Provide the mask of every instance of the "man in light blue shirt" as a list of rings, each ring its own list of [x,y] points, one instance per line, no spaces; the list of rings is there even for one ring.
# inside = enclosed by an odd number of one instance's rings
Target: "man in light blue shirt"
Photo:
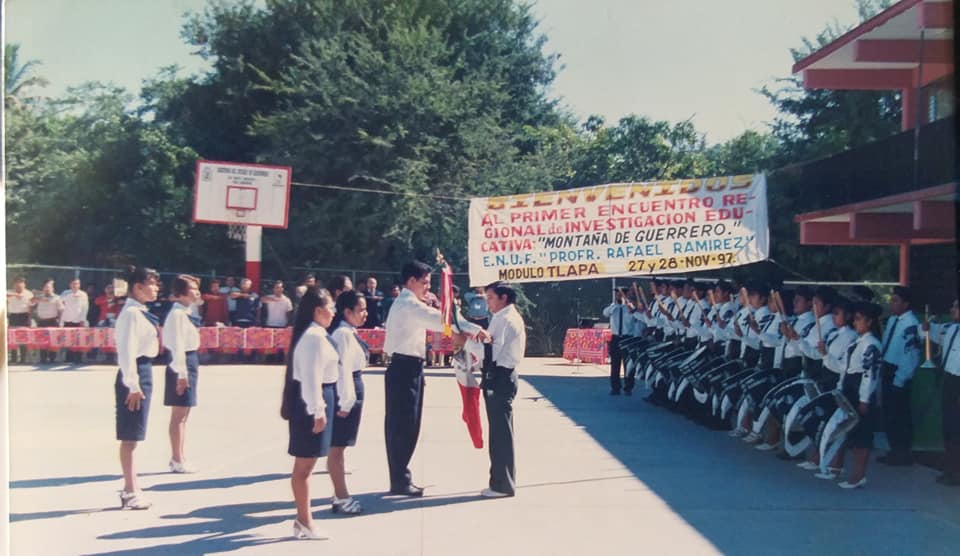
[[[878,459],[879,462],[891,465],[909,465],[913,463],[912,450],[912,431],[913,427],[910,401],[912,378],[920,360],[919,322],[911,309],[911,292],[907,287],[896,286],[890,304],[891,316],[887,321],[882,340],[882,400],[885,428],[891,449],[889,454]]]
[[[603,316],[609,318],[612,337],[609,346],[609,355],[611,363],[610,379],[611,385],[610,395],[621,395],[621,372],[623,361],[623,355],[619,346],[622,338],[628,337],[632,328],[632,314],[636,308],[629,301],[621,290],[614,290],[615,301],[603,310]],[[625,394],[631,395],[632,389],[626,389]]]

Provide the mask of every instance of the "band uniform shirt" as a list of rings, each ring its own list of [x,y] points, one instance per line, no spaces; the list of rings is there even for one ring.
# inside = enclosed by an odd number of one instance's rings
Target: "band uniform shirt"
[[[828,313],[819,317],[820,327],[819,325],[820,332],[818,335],[816,321],[814,321],[814,326],[810,333],[805,336],[799,346],[804,356],[814,360],[823,360],[823,355],[819,352],[818,345],[821,340],[820,333],[825,342],[831,331],[836,329],[832,314]]]
[[[177,301],[167,314],[162,330],[163,347],[171,353],[170,366],[180,379],[188,379],[188,370],[186,360],[186,352],[199,350],[200,338],[198,329],[191,320],[187,308]]]
[[[880,343],[873,334],[868,332],[857,339],[855,343],[848,348],[848,356],[847,365],[844,372],[840,379],[841,384],[847,374],[862,374],[859,390],[859,402],[864,403],[871,403],[879,383],[879,375],[881,359],[881,347]]]
[[[509,304],[499,311],[493,314],[488,331],[492,338],[492,359],[495,365],[512,370],[511,379],[516,382],[518,374],[517,369],[524,356],[526,343],[526,335],[524,322],[519,312],[514,304]]]
[[[89,308],[89,300],[86,292],[82,290],[75,292],[71,290],[66,290],[60,296],[63,301],[64,309],[61,318],[61,323],[85,323],[87,320],[87,315]]]
[[[946,373],[956,376],[960,376],[960,323],[953,322],[943,324],[931,323],[930,337],[931,341],[939,345],[941,350],[940,357],[935,358]],[[921,330],[922,338],[926,338],[927,332]]]
[[[743,332],[743,343],[749,347],[757,350],[761,349],[761,339],[760,335],[774,317],[774,314],[769,311],[768,307],[764,306],[756,310],[753,315],[760,331],[759,333],[754,331],[748,323]]]
[[[803,356],[802,344],[816,327],[816,321],[812,311],[807,311],[797,317],[793,324],[793,328],[799,336],[797,340],[792,339],[788,340],[784,348],[784,358],[789,359]]]
[[[693,299],[687,299],[684,306],[683,316],[689,324],[689,326],[680,321],[680,325],[686,329],[683,332],[685,337],[689,339],[697,339],[700,335],[700,330],[703,314],[703,310],[701,305]]]
[[[25,289],[19,293],[13,290],[7,292],[7,309],[9,314],[29,314],[31,307],[30,301],[35,297],[31,290]]]
[[[359,341],[355,328],[344,319],[330,336],[340,361],[340,372],[337,379],[337,393],[339,400],[339,411],[350,412],[356,403],[357,399],[356,391],[353,379],[353,372],[365,369],[368,363],[367,355]]]
[[[130,296],[127,300],[116,321],[115,333],[118,364],[120,368],[122,383],[133,393],[141,392],[137,364],[137,358],[142,356],[151,357],[156,357],[159,350],[159,343],[157,329],[144,313],[147,313],[147,308]]]
[[[828,353],[823,358],[823,365],[830,371],[838,375],[842,375],[846,369],[848,356],[848,351],[850,346],[858,340],[857,332],[847,325],[841,328],[833,328],[824,338],[824,343]]]
[[[898,317],[894,315],[888,319],[883,336],[881,352],[883,361],[896,367],[893,384],[898,387],[903,387],[908,380],[912,379],[915,370],[920,362],[919,322],[912,311],[907,311]]]
[[[323,396],[323,385],[337,382],[340,375],[340,360],[326,330],[314,321],[307,329],[294,347],[292,377],[301,383],[301,397],[306,406],[306,412],[316,418],[325,415],[326,406]],[[333,426],[330,422],[326,426]]]
[[[712,319],[716,312],[716,308],[709,305],[709,302],[705,299],[700,299],[701,317],[696,324],[699,336],[700,342],[708,342],[713,340],[714,334],[712,327]]]
[[[633,321],[633,336],[638,337],[644,334],[648,326],[648,320],[645,313],[639,310],[637,310],[632,313]]]
[[[392,304],[385,325],[385,333],[384,352],[390,356],[401,354],[422,359],[426,359],[426,331],[443,331],[442,315],[440,311],[428,306],[414,295],[412,291],[404,288]],[[478,326],[461,320],[458,323],[464,334],[475,335],[482,329]]]
[[[732,301],[727,301],[721,305],[716,315],[715,321],[712,328],[715,341],[725,343],[732,339],[735,333],[733,325],[733,320],[736,316],[740,308],[736,302]],[[721,327],[720,321],[725,325]]]

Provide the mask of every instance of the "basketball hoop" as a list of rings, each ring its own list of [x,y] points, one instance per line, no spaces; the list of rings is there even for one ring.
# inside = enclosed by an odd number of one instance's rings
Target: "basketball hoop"
[[[229,238],[239,241],[244,241],[246,238],[246,233],[247,225],[240,225],[232,224],[228,226],[227,234]]]

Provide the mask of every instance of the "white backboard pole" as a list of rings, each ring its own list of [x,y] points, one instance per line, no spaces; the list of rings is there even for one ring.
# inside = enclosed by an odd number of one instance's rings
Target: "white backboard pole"
[[[245,248],[246,254],[245,277],[251,280],[252,284],[252,290],[256,292],[260,292],[261,270],[262,226],[246,226],[245,240],[246,244]]]

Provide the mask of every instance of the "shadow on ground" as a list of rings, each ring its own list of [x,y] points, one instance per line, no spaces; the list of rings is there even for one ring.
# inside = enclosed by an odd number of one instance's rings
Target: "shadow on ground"
[[[871,482],[866,489],[851,491],[840,490],[833,481],[819,481],[793,464],[759,452],[721,432],[708,430],[680,414],[646,402],[640,387],[633,397],[609,395],[609,378],[601,377],[527,375],[522,378],[565,415],[580,426],[680,516],[724,554],[786,554],[807,553],[848,554],[869,552],[869,544],[879,548],[875,554],[948,553],[960,544],[960,492],[935,487],[932,470],[917,467],[905,471],[873,466],[868,473]],[[877,531],[896,531],[903,533],[878,536]]]

